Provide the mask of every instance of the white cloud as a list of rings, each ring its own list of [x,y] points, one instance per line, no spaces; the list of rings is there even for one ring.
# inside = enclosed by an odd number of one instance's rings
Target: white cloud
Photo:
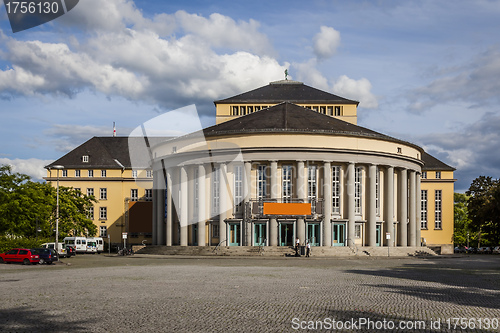
[[[172,15],[162,14],[146,19],[130,0],[106,1],[105,5],[92,0],[79,4],[79,11],[72,11],[77,26],[87,29],[85,38],[68,37],[68,42],[53,43],[38,41],[22,41],[3,36],[3,57],[11,63],[10,69],[0,71],[0,94],[25,95],[49,94],[70,96],[87,89],[97,91],[109,96],[121,96],[130,100],[145,101],[168,109],[195,103],[202,103],[258,87],[281,78],[288,63],[282,64],[269,55],[273,50],[266,36],[258,31],[259,23],[253,20],[237,22],[220,14],[213,14],[206,18],[181,11]],[[183,32],[179,37],[172,34],[165,39],[161,36],[175,31]],[[222,50],[248,50],[228,53]],[[90,6],[96,11],[90,15]]]
[[[329,58],[333,56],[337,51],[338,46],[339,48],[341,38],[340,37],[340,32],[331,27],[321,26],[320,32],[315,35],[314,40],[314,52],[317,58],[322,59]]]
[[[378,108],[378,102],[376,97],[371,91],[372,86],[369,80],[365,78],[362,78],[358,80],[352,79],[344,75],[335,82],[332,89],[334,93],[340,96],[356,100],[360,102],[359,106],[366,108]]]
[[[0,158],[0,165],[8,165],[12,166],[12,171],[18,173],[25,174],[31,177],[35,181],[41,181],[46,175],[46,170],[43,168],[47,165],[53,162],[52,160],[44,160],[32,158],[30,159],[16,159]]]

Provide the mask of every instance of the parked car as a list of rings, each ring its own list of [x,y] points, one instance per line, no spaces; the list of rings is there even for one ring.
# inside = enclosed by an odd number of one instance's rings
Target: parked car
[[[500,254],[500,246],[495,246],[497,247],[493,248],[492,253],[495,254]]]
[[[39,255],[39,264],[45,264],[43,263],[51,264],[54,262],[59,260],[59,257],[57,253],[54,249],[48,248],[37,248],[32,250]]]
[[[58,242],[58,248],[57,250],[59,257],[67,257],[67,253],[66,246],[63,242]],[[55,242],[50,242],[52,243],[44,243],[40,246],[43,248],[46,248],[55,249]]]
[[[473,254],[477,253],[477,248],[473,247],[468,247],[467,249],[467,253],[469,253]]]
[[[10,263],[13,262],[17,262],[22,263],[26,265],[33,264],[37,264],[40,259],[38,254],[34,250],[30,249],[22,249],[17,248],[9,250],[5,253],[0,253],[0,262]]]
[[[466,249],[467,248],[463,247],[459,246],[461,247],[455,247],[454,249],[454,253],[466,253]]]

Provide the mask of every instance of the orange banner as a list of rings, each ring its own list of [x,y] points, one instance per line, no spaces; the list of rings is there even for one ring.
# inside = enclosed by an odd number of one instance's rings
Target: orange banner
[[[283,203],[263,202],[263,214],[266,215],[311,215],[311,203]]]

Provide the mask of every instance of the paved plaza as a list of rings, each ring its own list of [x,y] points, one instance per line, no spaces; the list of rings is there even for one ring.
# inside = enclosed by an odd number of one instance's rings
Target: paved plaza
[[[222,258],[143,256],[120,257],[101,255],[81,255],[51,266],[0,265],[0,332],[329,332],[498,332],[500,316],[500,256],[477,255],[424,258]]]

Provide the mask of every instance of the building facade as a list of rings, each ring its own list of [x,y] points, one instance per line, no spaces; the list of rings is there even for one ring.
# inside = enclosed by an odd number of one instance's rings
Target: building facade
[[[416,145],[384,135],[356,125],[358,103],[316,89],[295,81],[278,81],[253,91],[215,102],[217,124],[198,133],[152,145],[154,178],[153,244],[164,245],[290,246],[297,237],[303,244],[306,240],[314,246],[420,246],[424,237],[427,245],[450,246],[449,232],[453,233],[453,214],[449,215],[449,209],[453,210],[453,169],[438,161],[432,171],[426,169],[426,162],[433,158]],[[439,167],[442,179],[430,182],[423,175],[438,171]],[[423,206],[423,192],[435,199],[435,205]],[[436,222],[429,219],[431,209],[435,211]],[[422,217],[427,217],[427,229],[423,222]]]
[[[127,233],[128,243],[139,244],[144,240],[151,244],[152,236],[151,224],[152,216],[152,186],[153,182],[152,171],[148,166],[138,169],[132,169],[129,153],[130,140],[143,140],[139,138],[117,137],[94,137],[46,167],[48,175],[44,179],[56,186],[58,175],[60,186],[70,187],[80,190],[83,194],[94,196],[97,202],[88,212],[88,216],[98,228],[97,235],[112,243],[118,245],[123,243],[123,233]],[[62,170],[55,170],[53,166],[64,166]],[[96,235],[81,235],[91,237]]]

